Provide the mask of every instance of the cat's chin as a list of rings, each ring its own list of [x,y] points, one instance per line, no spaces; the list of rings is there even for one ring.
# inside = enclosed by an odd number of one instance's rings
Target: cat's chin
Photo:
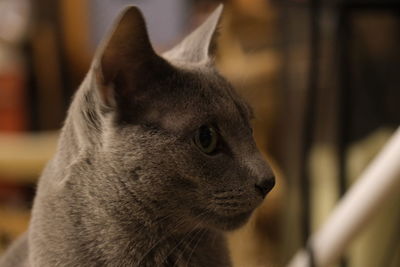
[[[252,214],[253,210],[252,210],[250,211],[249,211],[234,215],[225,215],[215,214],[214,212],[213,216],[210,216],[210,223],[212,227],[217,229],[219,230],[228,231],[232,231],[237,229],[244,225],[249,219]]]

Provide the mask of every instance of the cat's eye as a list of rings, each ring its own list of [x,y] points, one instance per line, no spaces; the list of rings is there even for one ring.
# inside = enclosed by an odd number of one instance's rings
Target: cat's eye
[[[204,153],[208,154],[212,154],[216,152],[217,147],[218,143],[218,135],[216,131],[213,127],[206,125],[202,125],[196,132],[194,138],[194,142],[199,149]]]

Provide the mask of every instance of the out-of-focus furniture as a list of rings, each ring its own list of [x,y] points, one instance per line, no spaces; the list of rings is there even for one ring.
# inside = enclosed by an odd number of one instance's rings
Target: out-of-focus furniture
[[[27,229],[30,215],[30,199],[26,199],[30,194],[33,198],[34,187],[41,172],[46,163],[52,156],[55,150],[58,136],[58,132],[35,133],[37,134],[25,133],[0,133],[0,253],[11,242]]]
[[[13,183],[25,183],[27,182],[32,183],[36,182],[37,178],[40,174],[44,166],[54,153],[58,136],[58,132],[44,132],[46,133],[28,134],[12,134],[0,133],[0,181],[5,181]]]

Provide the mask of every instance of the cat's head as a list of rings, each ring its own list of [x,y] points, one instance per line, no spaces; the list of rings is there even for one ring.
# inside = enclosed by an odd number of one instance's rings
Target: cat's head
[[[103,191],[114,203],[121,203],[112,208],[129,210],[129,203],[141,204],[143,216],[168,217],[193,225],[228,230],[234,229],[246,222],[252,212],[263,200],[275,183],[271,169],[263,159],[254,142],[250,122],[252,115],[251,109],[233,90],[231,85],[214,69],[212,60],[217,26],[222,10],[221,5],[202,25],[173,49],[161,56],[155,53],[150,43],[142,15],[136,7],[129,7],[124,11],[111,34],[103,44],[95,59],[92,70],[97,84],[93,85],[102,107],[101,127],[93,127],[101,130],[101,167],[108,185]],[[123,212],[116,212],[122,217]]]

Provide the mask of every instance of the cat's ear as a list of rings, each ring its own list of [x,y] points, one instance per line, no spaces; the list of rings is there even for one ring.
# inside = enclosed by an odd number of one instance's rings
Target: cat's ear
[[[142,80],[149,76],[149,72],[157,67],[162,60],[155,52],[150,42],[144,19],[139,9],[133,5],[124,10],[110,32],[101,45],[95,56],[94,65],[94,70],[98,86],[98,91],[102,99],[105,104],[111,106],[115,104],[116,98],[130,97],[139,86],[137,82]]]
[[[164,54],[165,57],[184,61],[194,63],[208,62],[214,55],[216,48],[216,39],[218,31],[218,26],[220,22],[223,9],[223,5],[221,3],[206,20],[203,24],[202,24],[196,29],[180,43],[169,51]]]

